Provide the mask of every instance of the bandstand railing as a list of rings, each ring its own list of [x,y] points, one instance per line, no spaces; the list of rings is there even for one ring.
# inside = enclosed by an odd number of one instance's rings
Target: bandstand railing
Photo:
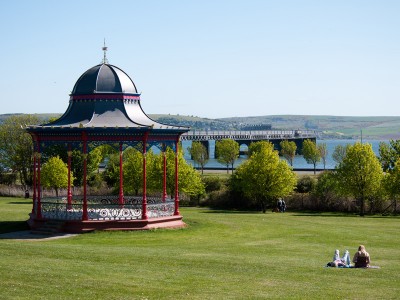
[[[88,220],[110,221],[119,220],[137,220],[142,218],[142,197],[138,196],[125,196],[122,204],[120,204],[118,196],[87,196],[87,204]],[[82,220],[83,212],[83,199],[77,198],[80,196],[74,198],[71,204],[67,203],[67,197],[50,197],[41,199],[41,214],[42,218],[56,220]],[[157,218],[170,216],[174,215],[175,203],[174,199],[168,198],[164,202],[162,198],[154,197],[147,197],[147,218]],[[35,205],[35,210],[38,208]]]

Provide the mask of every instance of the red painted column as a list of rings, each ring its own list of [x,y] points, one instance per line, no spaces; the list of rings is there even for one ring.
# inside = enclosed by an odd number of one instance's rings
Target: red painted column
[[[36,151],[34,151],[33,156],[33,199],[32,214],[36,213],[35,212],[36,198],[36,175],[36,158],[37,154]]]
[[[84,159],[83,164],[84,162],[83,169],[83,208],[82,206],[83,211],[82,216],[82,220],[88,220],[87,201],[87,137],[85,132],[82,133],[83,143],[83,154],[82,154]]]
[[[179,136],[176,142],[175,162],[175,206],[174,215],[180,215],[179,208],[179,192],[178,187],[179,189],[178,182],[178,177],[179,179],[178,172],[178,159],[179,147],[178,149],[179,141]]]
[[[37,173],[38,178],[37,179],[37,189],[38,187],[37,194],[37,218],[40,219],[42,218],[41,209],[41,182],[40,184],[41,178],[41,165],[40,158],[41,160],[40,146],[38,141],[37,148],[38,148],[37,159],[38,168]]]
[[[143,220],[147,220],[148,219],[147,212],[147,192],[146,183],[147,179],[146,162],[146,148],[148,132],[147,134],[146,132],[144,137],[143,144],[143,190],[142,209],[142,218]]]
[[[71,159],[72,155],[71,146],[70,144],[69,147],[67,154],[68,154],[68,179],[67,196],[67,208],[70,209],[72,208],[72,200],[71,183]]]
[[[164,148],[163,157],[163,192],[162,201],[165,202],[166,200],[167,195],[166,188],[166,182],[167,172],[166,156],[166,152]]]
[[[122,147],[122,143],[120,143],[119,151],[120,159],[120,166],[119,174],[120,178],[119,193],[119,205],[122,206],[123,206],[124,202],[123,185],[123,156]]]

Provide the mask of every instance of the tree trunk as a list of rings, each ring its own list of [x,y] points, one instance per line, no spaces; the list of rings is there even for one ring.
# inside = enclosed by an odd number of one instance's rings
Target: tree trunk
[[[361,197],[361,207],[360,216],[364,216],[365,214],[365,202],[364,197]]]
[[[266,206],[264,202],[265,201],[260,201],[261,203],[262,212],[265,213],[266,213]]]

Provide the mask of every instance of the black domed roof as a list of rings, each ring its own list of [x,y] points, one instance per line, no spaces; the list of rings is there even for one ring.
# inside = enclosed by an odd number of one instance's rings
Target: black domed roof
[[[72,95],[82,95],[102,93],[134,94],[138,94],[137,90],[135,85],[129,76],[123,71],[117,67],[112,65],[103,63],[95,66],[91,68],[84,73],[80,77],[77,81],[72,91]]]

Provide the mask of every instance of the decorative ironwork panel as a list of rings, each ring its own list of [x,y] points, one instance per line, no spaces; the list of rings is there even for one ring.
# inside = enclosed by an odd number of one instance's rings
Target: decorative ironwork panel
[[[147,207],[147,214],[149,218],[158,218],[162,217],[171,216],[174,214],[175,204],[174,199],[170,199],[172,200],[168,200],[165,202],[161,202],[161,204],[158,200],[157,203],[151,204],[150,204],[152,201],[147,202],[149,203]]]
[[[45,141],[41,141],[40,145],[41,149],[42,152],[44,149],[51,152],[52,148],[57,147],[65,150],[66,152],[69,148],[69,146],[70,146],[72,150],[81,150],[83,145],[81,141],[74,141],[56,140],[47,140]]]
[[[88,220],[95,220],[103,221],[114,220],[134,220],[141,219],[142,215],[142,197],[128,196],[124,198],[124,203],[120,204],[118,196],[89,196],[87,200],[88,208]],[[82,199],[74,199],[71,204],[67,204],[67,197],[61,197],[57,198],[48,198],[42,199],[41,205],[42,207],[42,217],[46,219],[63,220],[82,220],[83,211],[82,207],[83,201]],[[169,199],[164,203],[161,198],[155,197],[147,197],[147,214],[149,218],[159,218],[173,215],[175,206],[174,199]],[[35,203],[35,210],[37,209]]]
[[[87,199],[88,205],[88,218],[91,220],[131,220],[140,219],[142,215],[142,210],[141,201],[136,201],[138,199],[134,199],[135,201],[125,201],[120,205],[118,196],[91,196]]]
[[[140,219],[142,214],[141,205],[107,205],[107,206],[99,204],[92,204],[88,206],[88,216],[90,220],[129,220]]]
[[[176,149],[176,142],[174,141],[161,141],[163,142],[157,141],[149,141],[146,146],[147,151],[148,150],[152,147],[157,147],[161,152],[166,151],[167,148],[171,148],[175,153]]]
[[[143,142],[141,141],[139,142],[132,142],[128,143],[129,145],[130,146],[135,149],[139,151],[141,153],[143,153]]]
[[[68,204],[65,197],[61,198],[50,198],[42,199],[41,205],[42,209],[42,217],[46,219],[65,220],[81,220],[83,212],[82,207],[82,203],[74,200],[72,204]]]
[[[111,143],[104,141],[89,141],[87,145],[88,149],[88,153],[89,152],[98,147],[106,144],[111,146],[111,147],[116,149],[117,151],[119,148],[119,144],[117,143]],[[113,145],[116,144],[116,146]]]
[[[134,205],[141,205],[143,200],[143,198],[139,196],[124,196],[124,203]]]
[[[157,148],[161,151],[162,151],[163,147],[163,143],[158,141],[151,141],[146,144],[146,151],[149,151],[152,146],[153,148],[153,146]]]

